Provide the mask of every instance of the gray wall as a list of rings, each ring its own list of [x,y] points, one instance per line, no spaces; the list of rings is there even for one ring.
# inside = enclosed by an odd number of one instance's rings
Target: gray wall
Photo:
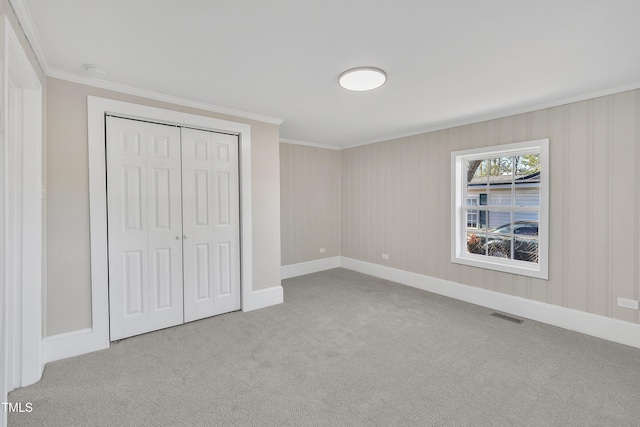
[[[280,143],[281,183],[281,209],[282,265],[287,265],[340,255],[340,167],[341,155],[340,151],[285,143]],[[326,248],[326,253],[319,253],[320,248]]]
[[[342,151],[342,255],[348,257],[521,297],[637,323],[639,319],[638,311],[617,307],[617,297],[640,298],[640,89],[515,116],[348,149]],[[550,273],[547,281],[450,263],[451,228],[450,151],[550,137]],[[381,253],[389,253],[390,260],[381,260]]]
[[[87,95],[91,95],[250,124],[252,136],[253,289],[257,290],[280,285],[280,227],[279,126],[165,103],[96,88],[49,77],[48,82],[48,204],[48,240],[47,244],[48,266],[46,309],[46,335],[50,336],[91,327],[91,295],[87,132]]]

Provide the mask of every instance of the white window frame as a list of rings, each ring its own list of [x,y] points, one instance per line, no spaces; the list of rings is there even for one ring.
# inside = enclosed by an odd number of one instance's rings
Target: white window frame
[[[549,216],[549,139],[539,139],[530,141],[451,152],[451,159],[451,212],[452,216],[451,231],[451,262],[471,266],[548,280]],[[468,253],[466,232],[467,216],[465,212],[466,198],[466,187],[467,161],[491,158],[519,156],[528,154],[539,154],[541,167],[540,182],[540,195],[538,245],[538,263],[533,263],[516,260],[493,257]],[[487,206],[487,210],[499,210],[505,207]],[[515,212],[519,207],[511,207],[507,210]]]

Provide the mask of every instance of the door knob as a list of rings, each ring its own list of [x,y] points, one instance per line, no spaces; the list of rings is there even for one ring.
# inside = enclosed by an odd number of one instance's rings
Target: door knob
[[[183,238],[186,239],[189,237],[185,234],[184,236],[183,234]]]
[[[178,236],[180,235],[176,236],[176,240],[180,240],[180,236]]]

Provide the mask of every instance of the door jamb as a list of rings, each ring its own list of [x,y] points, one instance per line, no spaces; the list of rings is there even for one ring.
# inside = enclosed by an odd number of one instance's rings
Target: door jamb
[[[43,91],[41,82],[7,16],[3,15],[0,21],[2,59],[2,97],[0,173],[0,233],[2,237],[0,283],[0,347],[2,382],[0,386],[0,397],[4,403],[8,391],[35,383],[41,378],[44,366],[42,351],[42,297],[44,280],[42,272],[44,255],[43,250],[43,198],[44,192],[42,150]],[[1,421],[5,421],[6,414],[3,410]]]

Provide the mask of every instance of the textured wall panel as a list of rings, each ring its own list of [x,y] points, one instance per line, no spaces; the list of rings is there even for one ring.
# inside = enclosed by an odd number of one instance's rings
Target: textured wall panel
[[[290,144],[280,143],[281,190],[281,214],[282,266],[340,255],[340,151]],[[326,248],[326,253],[320,253],[320,248]]]
[[[640,90],[622,93],[524,114],[349,149],[341,151],[342,161],[342,256],[388,266],[552,304],[638,323],[638,311],[617,307],[617,297],[640,299]],[[450,195],[450,155],[452,151],[535,139],[550,138],[550,277],[548,281],[450,263],[451,228]],[[389,254],[389,260],[381,259],[383,253]]]

